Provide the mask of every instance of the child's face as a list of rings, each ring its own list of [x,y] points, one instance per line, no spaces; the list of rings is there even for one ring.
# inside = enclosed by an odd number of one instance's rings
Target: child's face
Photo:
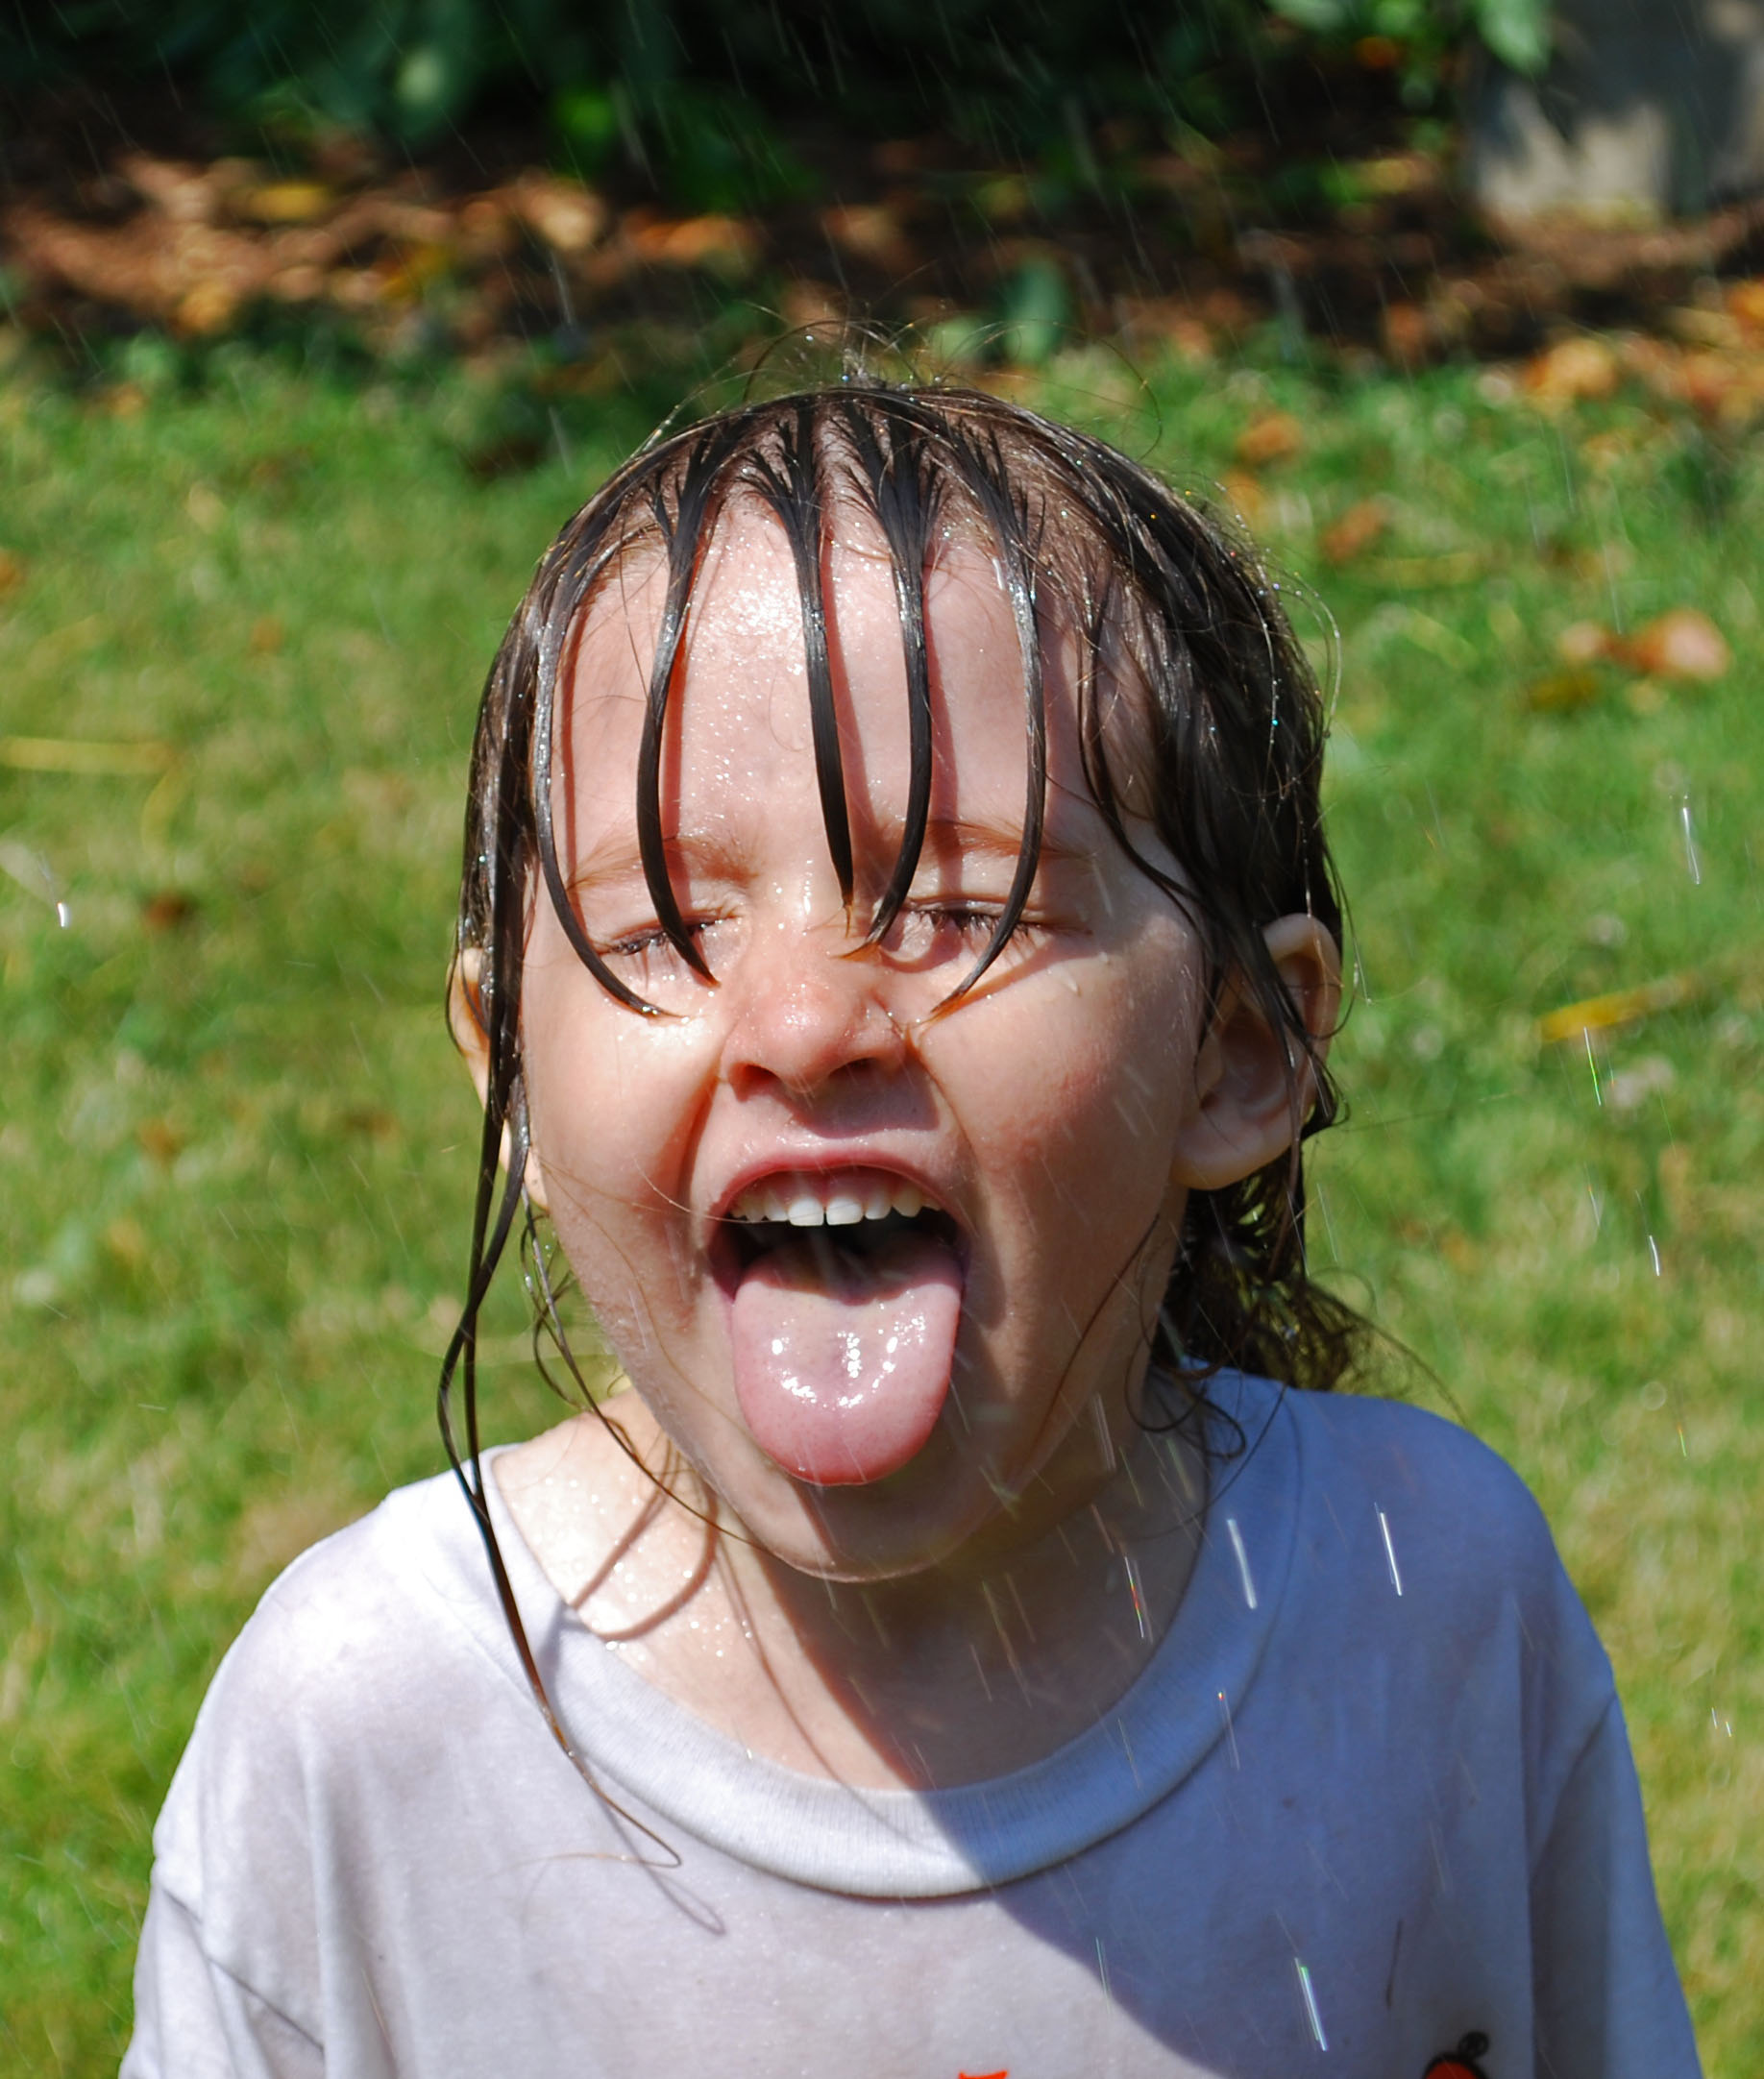
[[[1109,1464],[1092,1404],[1120,1431],[1172,1257],[1187,1189],[1182,1154],[1198,1130],[1203,973],[1194,933],[1123,855],[1090,800],[1080,775],[1070,645],[1046,655],[1050,782],[1041,868],[1021,933],[967,1000],[932,1015],[975,960],[1013,879],[1023,818],[1026,748],[1021,661],[1007,595],[979,549],[952,545],[927,581],[935,741],[931,830],[908,908],[880,948],[856,951],[893,863],[908,797],[908,721],[899,623],[888,563],[868,523],[840,514],[828,566],[829,639],[858,872],[854,914],[843,909],[818,795],[798,595],[785,536],[770,516],[739,508],[723,519],[698,583],[683,672],[674,686],[660,795],[674,888],[719,986],[703,983],[660,940],[638,861],[635,769],[662,579],[656,561],[640,559],[602,590],[578,645],[556,779],[560,852],[586,931],[621,980],[675,1015],[645,1018],[615,1003],[578,961],[541,893],[523,985],[525,1052],[537,1173],[560,1241],[648,1407],[760,1542],[799,1568],[855,1578],[908,1573],[941,1560],[1003,1512],[1040,1521],[1085,1502]],[[1149,827],[1139,845],[1167,867]]]

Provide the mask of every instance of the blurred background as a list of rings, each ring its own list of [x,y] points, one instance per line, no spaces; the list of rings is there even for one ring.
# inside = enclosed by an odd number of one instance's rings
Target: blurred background
[[[470,732],[482,673],[540,549],[597,479],[670,413],[836,362],[854,320],[925,376],[997,388],[1113,437],[1265,542],[1335,704],[1331,813],[1355,922],[1355,1000],[1337,1056],[1350,1119],[1316,1147],[1311,1248],[1335,1284],[1413,1354],[1389,1378],[1505,1451],[1537,1491],[1617,1665],[1645,1784],[1663,1901],[1712,2074],[1764,2070],[1763,1403],[1756,1360],[1764,1217],[1764,762],[1758,755],[1764,386],[1764,9],[1737,0],[0,0],[0,2070],[99,2074],[121,2053],[153,1819],[217,1656],[266,1583],[301,1548],[441,1462],[430,1401],[465,1263],[477,1127],[441,1017]],[[491,1321],[484,1400],[492,1435],[525,1434],[551,1416],[510,1288]]]

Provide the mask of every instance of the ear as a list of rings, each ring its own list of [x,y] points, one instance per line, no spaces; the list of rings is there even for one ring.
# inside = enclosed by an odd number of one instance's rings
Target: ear
[[[1172,1168],[1172,1180],[1189,1188],[1215,1189],[1239,1181],[1277,1159],[1291,1146],[1316,1099],[1314,1064],[1286,1029],[1274,1030],[1259,1005],[1235,976],[1228,984],[1196,1060],[1194,1102],[1179,1132]],[[1263,937],[1282,983],[1297,1009],[1320,1063],[1335,1030],[1340,1000],[1340,953],[1333,935],[1311,917],[1292,914],[1268,926]]]
[[[451,1032],[471,1076],[481,1107],[487,1100],[489,1077],[489,1042],[481,1013],[480,982],[483,966],[482,950],[475,947],[464,950],[455,963],[449,980],[448,1014]],[[535,1152],[529,1146],[525,1182],[527,1196],[538,1211],[549,1211],[541,1168]],[[500,1165],[505,1173],[511,1154],[511,1136],[505,1123],[502,1135]]]

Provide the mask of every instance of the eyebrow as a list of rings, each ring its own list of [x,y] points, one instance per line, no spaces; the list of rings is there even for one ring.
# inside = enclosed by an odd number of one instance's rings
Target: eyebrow
[[[932,817],[926,822],[923,852],[930,856],[941,850],[968,851],[1017,859],[1023,850],[1025,832],[1021,824],[986,817]],[[1068,840],[1043,825],[1039,849],[1041,859],[1058,861],[1085,861],[1093,856],[1091,847]],[[876,827],[877,842],[886,852],[898,847],[903,825],[893,819]]]
[[[1024,831],[1003,818],[933,816],[926,823],[921,861],[932,868],[948,853],[968,853],[1016,861],[1021,854]],[[635,834],[612,837],[595,845],[568,876],[566,885],[576,892],[587,892],[644,875],[644,863]],[[743,868],[743,849],[719,832],[688,830],[664,840],[671,865],[715,875],[733,875]],[[1066,839],[1052,829],[1044,827],[1040,850],[1041,859],[1055,864],[1090,861],[1094,855],[1093,847]],[[903,828],[902,819],[894,818],[867,828],[879,858],[886,861],[897,855]]]

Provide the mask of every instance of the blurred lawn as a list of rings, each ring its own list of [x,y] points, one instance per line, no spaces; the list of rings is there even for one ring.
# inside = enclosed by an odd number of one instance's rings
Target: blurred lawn
[[[0,1718],[11,1764],[0,1776],[0,2066],[20,2072],[102,2073],[121,2051],[152,1822],[211,1668],[265,1582],[303,1546],[437,1463],[429,1395],[464,1260],[475,1120],[440,1018],[469,730],[482,671],[535,556],[567,510],[645,428],[638,407],[610,404],[536,472],[479,482],[460,464],[462,392],[419,383],[328,383],[220,350],[204,387],[120,417],[14,369],[1,379],[0,661],[0,736],[170,746],[170,773],[0,770],[0,1311],[10,1355],[0,1391],[11,1475],[0,1496]],[[1339,1281],[1434,1370],[1436,1397],[1512,1458],[1541,1497],[1618,1666],[1649,1801],[1664,1904],[1713,2074],[1764,2070],[1760,1616],[1764,1407],[1752,1384],[1764,1224],[1764,936],[1754,847],[1764,844],[1756,556],[1764,490],[1757,453],[1626,398],[1546,419],[1467,372],[1348,381],[1277,367],[1163,372],[1139,395],[1110,362],[1075,355],[1053,368],[1044,402],[1123,438],[1190,486],[1224,478],[1286,567],[1325,593],[1344,637],[1333,779],[1335,837],[1356,916],[1360,991],[1337,1056],[1352,1120],[1318,1150],[1313,1245]],[[1641,685],[1610,666],[1564,683],[1554,638],[1588,617],[1628,628],[1678,604],[1708,612],[1733,644],[1735,668],[1713,686]],[[1538,1045],[1536,1016],[1575,998],[1693,973],[1691,1004],[1559,1049]],[[542,1388],[512,1359],[489,1374],[490,1430],[514,1434],[549,1417]],[[1334,571],[1320,549],[1346,511],[1378,496],[1385,531]],[[1254,480],[1232,477],[1250,423],[1268,427]],[[490,1333],[512,1345],[521,1314],[505,1291]]]

